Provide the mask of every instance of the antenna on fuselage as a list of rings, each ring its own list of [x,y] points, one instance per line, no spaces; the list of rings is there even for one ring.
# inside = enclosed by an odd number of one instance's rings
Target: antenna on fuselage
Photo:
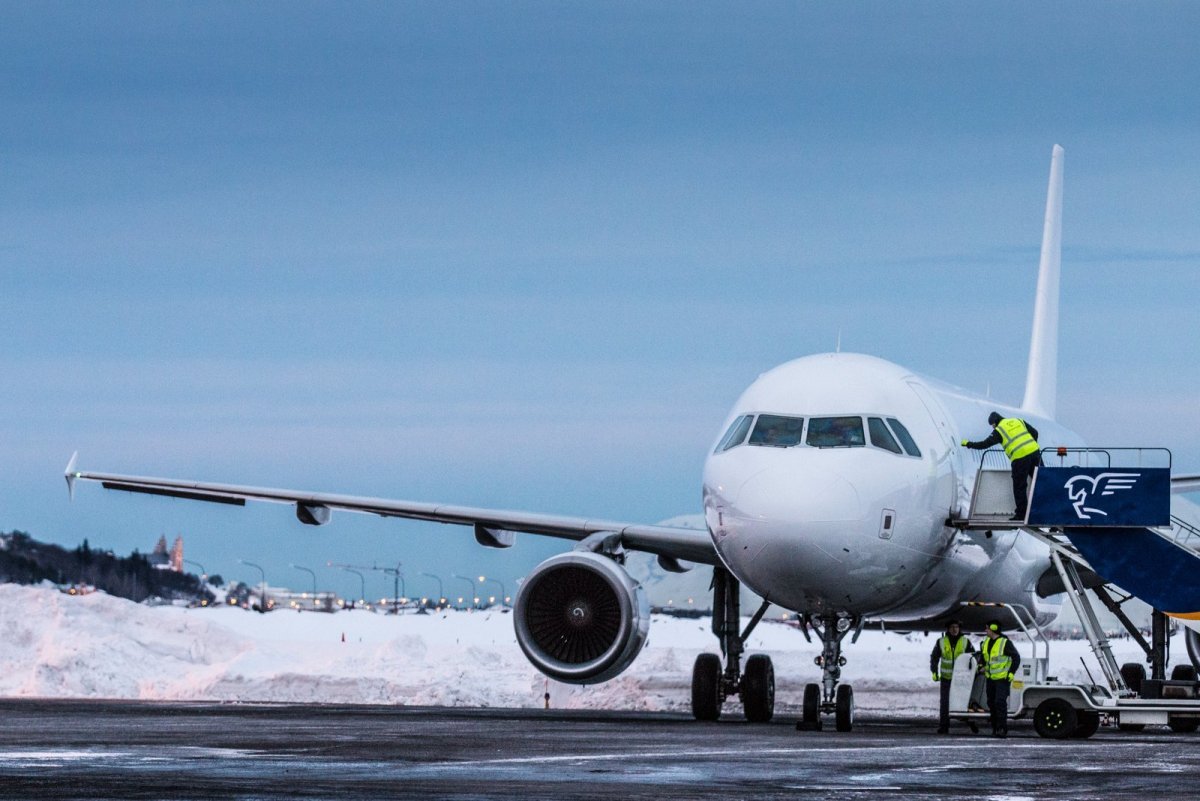
[[[1056,400],[1061,237],[1062,193],[1064,149],[1056,144],[1053,148],[1044,224],[1025,394],[1021,409],[1049,418],[1056,417]]]

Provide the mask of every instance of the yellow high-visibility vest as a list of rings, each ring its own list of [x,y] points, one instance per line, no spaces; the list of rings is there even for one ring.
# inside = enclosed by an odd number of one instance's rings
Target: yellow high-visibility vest
[[[999,637],[994,640],[985,640],[981,647],[985,668],[985,674],[988,679],[999,680],[1006,680],[1011,670],[1012,658],[1004,654],[1008,639],[1004,637]]]
[[[1004,418],[996,426],[996,430],[1000,435],[1005,453],[1011,461],[1027,456],[1038,451],[1040,447],[1022,420],[1015,418]]]
[[[966,635],[960,636],[956,644],[951,648],[948,636],[944,635],[940,638],[941,659],[940,664],[940,677],[945,678],[950,676],[953,672],[955,662],[958,656],[965,652],[965,648],[967,644],[967,639]]]

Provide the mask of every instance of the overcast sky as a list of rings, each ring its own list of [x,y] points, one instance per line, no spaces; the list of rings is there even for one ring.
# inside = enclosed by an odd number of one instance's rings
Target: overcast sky
[[[1178,468],[1200,470],[1200,137],[1200,6],[1193,4],[627,3],[161,4],[4,4],[0,31],[0,529],[127,552],[182,533],[189,557],[227,578],[258,579],[238,558],[262,563],[272,584],[308,585],[293,562],[317,569],[321,585],[354,596],[359,580],[325,563],[404,564],[411,595],[436,591],[424,572],[517,578],[564,543],[521,537],[509,553],[477,549],[468,530],[335,513],[332,526],[303,528],[282,505],[235,509],[79,488],[69,504],[60,472],[76,448],[81,468],[648,521],[700,511],[700,466],[733,400],[759,373],[787,359],[836,347],[873,354],[1015,404],[1021,401],[1051,145],[1066,147],[1059,417],[1095,444],[1170,445]],[[367,594],[390,594],[391,580],[372,574]]]

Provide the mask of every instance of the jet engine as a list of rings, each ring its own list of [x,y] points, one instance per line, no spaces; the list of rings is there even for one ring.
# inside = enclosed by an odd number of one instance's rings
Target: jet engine
[[[562,682],[577,684],[599,683],[615,677],[631,664],[646,642],[649,624],[649,604],[644,590],[618,563],[595,552],[573,551],[549,558],[532,571],[520,587],[514,603],[514,624],[519,645],[535,667],[548,676]]]

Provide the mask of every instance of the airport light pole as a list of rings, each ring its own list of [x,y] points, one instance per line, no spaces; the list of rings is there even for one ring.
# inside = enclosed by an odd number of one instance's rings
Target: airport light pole
[[[371,569],[380,571],[386,574],[391,573],[394,579],[394,591],[392,613],[399,614],[399,606],[401,597],[407,597],[403,576],[401,570],[402,562],[397,562],[396,568],[380,568],[374,567]]]
[[[295,569],[309,573],[312,578],[312,591],[314,602],[317,594],[317,587],[315,571],[308,568],[293,563],[289,566]]]
[[[483,576],[479,576],[479,580],[481,583],[485,582],[491,582],[497,584],[500,588],[500,605],[503,607],[507,602],[505,587],[502,581],[494,578],[490,578]]]
[[[265,613],[267,610],[266,587],[265,570],[257,564],[242,559],[238,559],[239,563],[258,569],[261,575],[260,604],[260,613]]]
[[[438,576],[434,574],[426,572],[422,572],[421,575],[433,578],[437,581],[439,588],[437,608],[445,605],[446,601],[442,579]]]
[[[358,575],[360,579],[360,602],[365,605],[366,601],[365,594],[365,578],[362,572],[355,569],[343,566],[339,568],[344,571]]]
[[[328,565],[352,572],[365,571],[383,572],[394,577],[394,591],[392,609],[398,614],[399,605],[402,598],[406,598],[403,575],[401,568],[403,563],[398,561],[395,568],[387,568],[374,565],[370,566],[362,566],[342,564],[335,564],[331,562]],[[362,596],[365,601],[365,582]]]
[[[207,572],[202,564],[193,560],[187,559],[182,560],[184,563],[193,565],[199,568],[201,572],[200,577],[203,580],[207,579]]]
[[[452,577],[458,579],[463,580],[469,583],[472,589],[471,596],[471,608],[474,609],[478,603],[478,597],[475,582],[473,578],[464,576],[457,574],[452,574]]]

